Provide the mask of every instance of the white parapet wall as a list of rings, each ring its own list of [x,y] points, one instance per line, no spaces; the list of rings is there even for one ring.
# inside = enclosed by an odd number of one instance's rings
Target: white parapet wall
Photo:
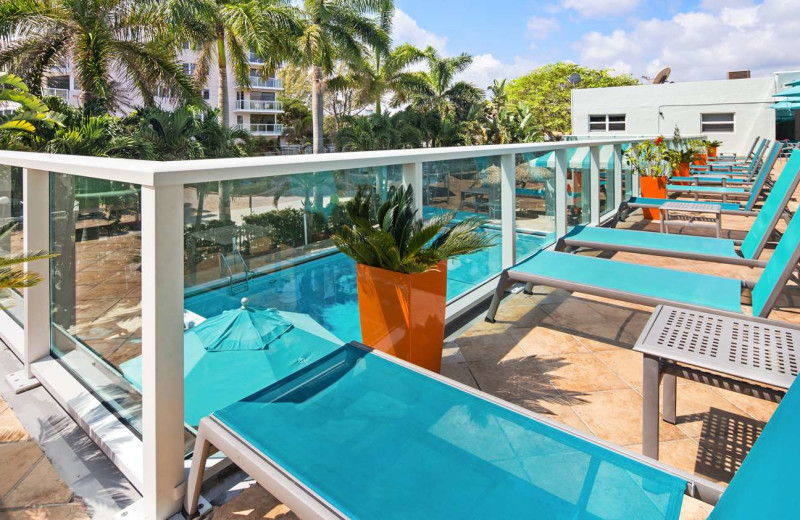
[[[771,76],[747,79],[691,82],[588,89],[576,89],[572,91],[572,125],[574,134],[602,136],[604,132],[590,128],[590,116],[609,115],[625,115],[625,129],[609,128],[606,134],[623,135],[671,135],[677,125],[683,135],[704,133],[711,140],[723,141],[722,151],[740,153],[748,150],[755,137],[775,138],[775,111],[768,107],[775,102],[776,77]],[[733,113],[733,131],[713,131],[713,127],[703,127],[703,114],[715,114],[722,119]],[[706,116],[706,122],[715,117]]]

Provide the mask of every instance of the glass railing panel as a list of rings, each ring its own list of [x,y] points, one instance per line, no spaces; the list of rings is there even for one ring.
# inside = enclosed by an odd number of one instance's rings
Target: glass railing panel
[[[537,152],[516,155],[515,181],[516,185],[516,260],[519,261],[554,242],[556,226],[556,184],[553,152]]]
[[[570,148],[566,150],[567,170],[567,227],[591,223],[591,185],[593,181],[591,177],[590,156],[590,147],[580,147],[576,148]]]
[[[492,236],[494,245],[486,250],[469,255],[448,260],[448,275],[447,298],[450,301],[471,291],[501,271],[502,254],[501,249],[501,218],[500,157],[494,156],[423,163],[423,215],[426,219],[448,212],[455,212],[455,220],[476,216],[487,220],[481,231]]]
[[[17,255],[23,252],[24,229],[23,224],[23,201],[22,168],[0,165],[0,225],[5,231],[9,226],[13,226],[4,236],[0,237],[0,256]],[[0,302],[10,316],[22,326],[24,319],[24,301],[21,291],[10,290],[0,296]]]
[[[603,215],[617,208],[619,202],[616,200],[615,179],[615,158],[613,145],[599,146],[599,215]]]
[[[140,189],[139,185],[54,173],[50,174],[50,250],[59,255],[50,260],[51,292],[51,353],[115,414],[137,432],[141,432],[141,397],[135,384],[141,355],[141,252]]]
[[[624,144],[621,146],[622,150],[622,187],[623,199],[626,200],[630,199],[634,195],[633,190],[632,169],[625,153],[631,145],[629,144]]]

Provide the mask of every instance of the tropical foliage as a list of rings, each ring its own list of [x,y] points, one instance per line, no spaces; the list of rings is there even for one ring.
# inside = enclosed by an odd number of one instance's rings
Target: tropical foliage
[[[341,228],[339,234],[333,236],[332,240],[339,250],[357,262],[366,265],[404,273],[421,273],[434,268],[441,261],[454,256],[469,254],[491,246],[493,241],[489,235],[476,231],[485,223],[484,219],[473,217],[458,221],[454,221],[455,211],[423,221],[413,207],[413,188],[399,187],[386,201],[376,208],[376,198],[372,191],[361,188],[345,207],[351,224]]]
[[[527,105],[532,116],[542,128],[543,134],[552,139],[571,132],[571,92],[572,86],[567,79],[573,74],[580,75],[579,89],[633,85],[639,81],[629,75],[612,75],[608,69],[594,69],[567,62],[559,62],[540,67],[525,75],[510,81],[507,88],[508,103],[513,106]]]
[[[659,137],[654,140],[648,140],[633,145],[628,148],[625,153],[633,173],[642,177],[665,177],[671,174],[672,170],[663,137]]]
[[[41,282],[42,278],[39,274],[24,270],[21,264],[41,259],[53,258],[53,256],[44,251],[33,251],[22,254],[14,255],[6,255],[0,256],[0,309],[7,309],[7,296],[9,290],[21,290],[25,288],[31,287]],[[7,240],[16,226],[16,223],[10,223],[0,228],[0,241]]]
[[[16,71],[38,95],[46,73],[71,61],[76,82],[82,91],[82,104],[88,113],[97,114],[131,105],[132,100],[125,94],[132,89],[148,105],[153,104],[159,89],[167,90],[183,101],[199,101],[199,95],[191,79],[185,74],[172,49],[165,45],[159,15],[159,3],[154,0],[135,2],[124,0],[87,1],[83,0],[4,0],[0,5],[0,68]]]
[[[61,123],[63,117],[53,112],[38,98],[29,92],[28,88],[21,78],[13,74],[7,73],[0,73],[0,103],[15,103],[20,106],[18,110],[10,114],[0,116],[0,132],[19,132],[34,133],[36,129],[35,124],[50,126]]]

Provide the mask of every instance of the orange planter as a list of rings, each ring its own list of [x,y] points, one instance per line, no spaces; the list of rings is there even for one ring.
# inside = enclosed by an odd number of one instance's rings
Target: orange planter
[[[687,163],[679,163],[677,167],[673,171],[674,176],[686,177],[690,176],[690,165],[687,161]],[[682,182],[677,182],[674,184],[683,185],[687,185],[690,183]]]
[[[717,147],[710,147],[712,148],[707,148],[707,151],[708,157],[715,158],[717,157]]]
[[[639,177],[641,197],[646,198],[657,198],[661,199],[666,198],[667,194],[667,177]],[[643,209],[644,218],[652,220],[659,219],[660,217],[660,213],[658,209]]]
[[[360,264],[356,264],[359,307],[363,344],[436,372],[440,372],[443,345],[446,302],[447,262],[442,260],[434,270],[417,274],[406,274]]]
[[[694,162],[693,160],[693,164],[698,165],[706,165],[708,161],[707,160],[707,155],[705,154],[696,154]]]

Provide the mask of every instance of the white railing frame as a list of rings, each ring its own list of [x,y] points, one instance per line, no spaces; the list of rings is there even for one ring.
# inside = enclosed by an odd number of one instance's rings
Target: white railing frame
[[[562,236],[567,232],[566,201],[567,149],[588,145],[577,141],[425,149],[164,162],[4,151],[0,151],[0,164],[24,168],[25,210],[25,246],[45,249],[49,243],[49,176],[51,172],[138,184],[142,186],[142,286],[143,428],[142,453],[145,478],[141,478],[145,516],[153,520],[161,520],[178,511],[183,490],[183,361],[182,357],[183,265],[183,188],[185,184],[214,181],[244,179],[334,170],[402,165],[403,184],[416,188],[415,206],[422,209],[423,162],[499,156],[501,169],[502,266],[507,267],[515,263],[515,213],[516,209],[515,164],[516,154],[555,151],[556,189],[556,236]],[[24,358],[27,366],[33,361],[49,359],[49,313],[49,286],[26,289],[26,316],[35,326],[25,328]],[[591,194],[594,208],[598,199],[599,182],[597,149],[606,145],[614,145],[616,202],[621,202],[621,145],[646,139],[616,138],[591,140],[592,156]],[[490,279],[468,299],[460,299],[452,304],[462,312],[490,293],[492,283]],[[32,264],[42,275],[50,269]],[[638,195],[638,183],[634,182],[634,195]],[[599,220],[593,209],[593,224]]]
[[[283,103],[281,101],[265,100],[236,100],[236,110],[273,112],[281,112]]]

